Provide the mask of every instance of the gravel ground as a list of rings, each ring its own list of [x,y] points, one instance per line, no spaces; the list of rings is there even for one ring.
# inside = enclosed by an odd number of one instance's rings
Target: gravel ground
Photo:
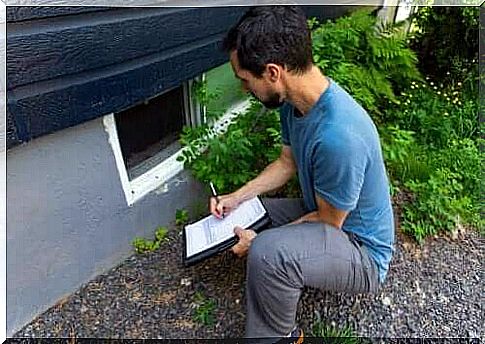
[[[169,234],[170,242],[164,244],[159,251],[143,255],[133,255],[117,267],[89,282],[72,295],[61,301],[20,330],[13,337],[74,337],[121,338],[209,338],[242,337],[244,329],[244,292],[245,260],[235,258],[229,252],[190,268],[183,268],[181,260],[181,241],[178,232],[174,227]],[[453,237],[430,238],[421,248],[408,238],[399,233],[397,247],[386,282],[382,289],[375,295],[355,295],[328,293],[313,289],[305,289],[299,306],[298,317],[301,326],[308,332],[318,315],[328,323],[338,327],[350,325],[358,336],[373,337],[472,337],[484,339],[484,325],[481,304],[483,297],[482,279],[483,275],[484,238],[474,231],[463,231]],[[206,299],[215,301],[214,320],[213,325],[208,326],[193,318],[199,304],[195,296],[196,292],[202,293]]]

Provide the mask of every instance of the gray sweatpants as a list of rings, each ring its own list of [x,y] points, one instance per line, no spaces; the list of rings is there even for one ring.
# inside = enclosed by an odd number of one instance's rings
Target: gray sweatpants
[[[262,199],[273,221],[273,227],[258,234],[251,244],[248,255],[247,266],[247,309],[246,338],[277,337],[286,336],[295,326],[297,305],[304,286],[320,288],[324,290],[357,293],[375,292],[379,288],[377,268],[365,249],[354,238],[343,231],[322,223],[306,223],[295,225],[287,224],[307,213],[301,199],[267,199]]]

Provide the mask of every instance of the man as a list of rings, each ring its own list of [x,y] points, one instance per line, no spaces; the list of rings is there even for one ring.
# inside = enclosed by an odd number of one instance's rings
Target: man
[[[375,292],[385,278],[393,251],[394,235],[394,224],[387,177],[376,127],[366,112],[350,95],[313,65],[311,39],[304,13],[295,6],[252,7],[229,32],[224,42],[234,72],[245,90],[253,94],[268,108],[281,107],[282,151],[280,157],[272,163],[257,177],[233,193],[210,199],[210,211],[219,218],[246,200],[282,186],[297,172],[304,199],[264,199],[265,204],[275,227],[257,234],[252,230],[234,229],[240,241],[231,249],[239,256],[247,255],[247,314],[246,337],[275,337],[302,335],[295,323],[297,304],[304,286],[355,293]]]

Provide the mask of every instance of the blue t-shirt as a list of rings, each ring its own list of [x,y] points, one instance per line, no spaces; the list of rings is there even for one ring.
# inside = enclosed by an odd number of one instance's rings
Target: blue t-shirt
[[[295,108],[287,103],[283,105],[280,111],[283,144],[291,146],[293,156],[297,166],[299,180],[305,204],[309,212],[317,210],[315,194],[322,198],[336,208],[349,212],[342,229],[347,232],[351,232],[361,241],[378,268],[380,282],[384,281],[394,249],[394,219],[390,196],[387,174],[385,168],[377,129],[368,114],[349,94],[328,77],[330,84],[314,106],[306,115],[299,117],[294,115]]]

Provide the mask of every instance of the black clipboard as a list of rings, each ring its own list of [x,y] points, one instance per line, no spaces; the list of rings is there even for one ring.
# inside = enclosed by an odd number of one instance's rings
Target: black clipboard
[[[238,238],[236,235],[214,246],[194,255],[187,257],[187,243],[186,230],[184,226],[183,233],[183,243],[184,247],[183,254],[183,263],[185,267],[191,266],[200,262],[206,259],[214,256],[226,250],[234,245],[238,242]],[[260,219],[254,223],[247,227],[253,229],[257,233],[267,228],[271,225],[271,219],[267,210],[262,201],[261,203],[265,211],[265,215]],[[259,201],[261,201],[260,197],[258,196]]]

